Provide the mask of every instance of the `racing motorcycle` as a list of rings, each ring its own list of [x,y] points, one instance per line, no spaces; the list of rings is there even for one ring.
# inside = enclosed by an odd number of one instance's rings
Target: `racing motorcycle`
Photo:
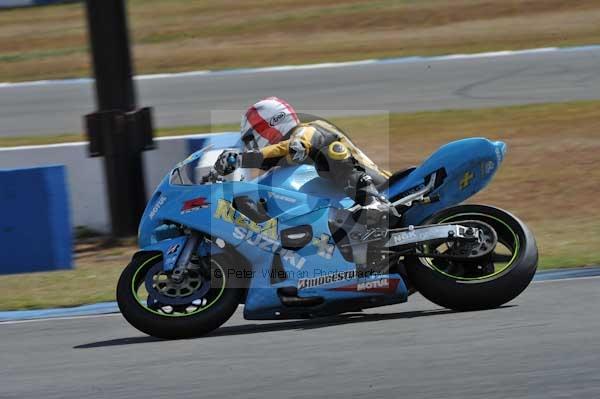
[[[202,335],[216,329],[228,320],[242,303],[244,318],[268,320],[318,317],[405,302],[410,294],[418,292],[437,305],[459,311],[490,309],[498,307],[517,297],[529,284],[537,268],[538,252],[533,234],[523,222],[508,212],[495,207],[461,203],[485,187],[498,169],[505,155],[506,144],[482,138],[469,138],[446,144],[419,166],[396,173],[378,189],[393,205],[397,215],[376,225],[362,223],[355,217],[357,204],[322,178],[311,165],[276,167],[255,178],[238,175],[232,179],[221,178],[210,168],[201,166],[211,148],[203,148],[175,166],[164,178],[149,201],[139,227],[139,250],[122,273],[117,286],[117,303],[127,321],[142,332],[159,338],[174,339]]]

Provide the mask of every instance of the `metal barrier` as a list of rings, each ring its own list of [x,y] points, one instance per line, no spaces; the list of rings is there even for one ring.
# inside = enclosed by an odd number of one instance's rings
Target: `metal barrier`
[[[71,143],[4,148],[0,148],[0,169],[10,169],[61,164],[65,165],[67,172],[67,178],[72,220],[72,227],[83,226],[89,229],[101,232],[108,232],[110,228],[107,198],[107,190],[104,177],[102,160],[97,158],[89,158],[87,151],[87,142]],[[178,162],[184,159],[193,151],[203,146],[213,144],[215,149],[232,146],[235,140],[239,140],[239,132],[155,138],[158,149],[143,153],[145,167],[147,195],[151,194],[167,172]]]

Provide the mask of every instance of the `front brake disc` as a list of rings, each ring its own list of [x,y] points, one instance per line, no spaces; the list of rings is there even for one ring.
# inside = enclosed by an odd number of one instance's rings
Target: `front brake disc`
[[[199,269],[187,269],[183,279],[178,283],[172,280],[169,273],[165,272],[162,267],[162,263],[158,263],[148,270],[145,280],[145,287],[149,294],[149,297],[163,305],[185,305],[190,304],[194,301],[202,298],[207,294],[210,289],[210,281],[202,277]]]

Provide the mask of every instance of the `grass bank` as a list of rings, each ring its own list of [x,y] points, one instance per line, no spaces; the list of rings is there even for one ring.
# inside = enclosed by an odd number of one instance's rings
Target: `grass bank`
[[[87,141],[86,137],[80,133],[67,133],[63,134],[46,136],[26,136],[4,137],[0,137],[0,148],[5,147],[26,146],[76,142]],[[155,137],[163,137],[207,133],[229,131],[239,131],[239,123],[237,124],[224,124],[197,126],[182,126],[170,128],[162,128],[155,131]]]
[[[340,61],[372,58],[488,51],[550,46],[565,46],[600,43],[600,2],[596,0],[580,0],[573,2],[558,0],[418,0],[336,0],[325,2],[318,0],[295,1],[286,0],[129,0],[130,24],[137,73],[147,73]],[[90,67],[83,4],[66,4],[55,6],[0,11],[0,81],[11,81],[90,76]]]
[[[590,101],[495,108],[489,109],[427,112],[333,119],[378,163],[393,170],[417,164],[438,147],[452,140],[474,136],[481,136],[505,141],[508,145],[507,157],[492,184],[482,192],[473,198],[472,202],[491,204],[508,209],[524,220],[536,234],[541,255],[540,264],[542,268],[564,267],[600,264],[600,201],[598,197],[600,193],[600,101]],[[132,241],[108,244],[95,240],[90,243],[80,243],[75,247],[76,267],[73,271],[28,274],[0,277],[0,309],[36,308],[54,306],[69,306],[92,302],[113,300],[116,281],[121,270],[127,263],[135,248]],[[187,127],[186,132],[206,131],[207,127]],[[162,132],[180,134],[181,130],[173,129]]]

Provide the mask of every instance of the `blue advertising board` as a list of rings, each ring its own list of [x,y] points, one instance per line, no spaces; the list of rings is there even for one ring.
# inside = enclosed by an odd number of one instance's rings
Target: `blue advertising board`
[[[72,268],[72,234],[65,166],[54,166],[7,170],[0,170],[0,274],[33,272]]]

